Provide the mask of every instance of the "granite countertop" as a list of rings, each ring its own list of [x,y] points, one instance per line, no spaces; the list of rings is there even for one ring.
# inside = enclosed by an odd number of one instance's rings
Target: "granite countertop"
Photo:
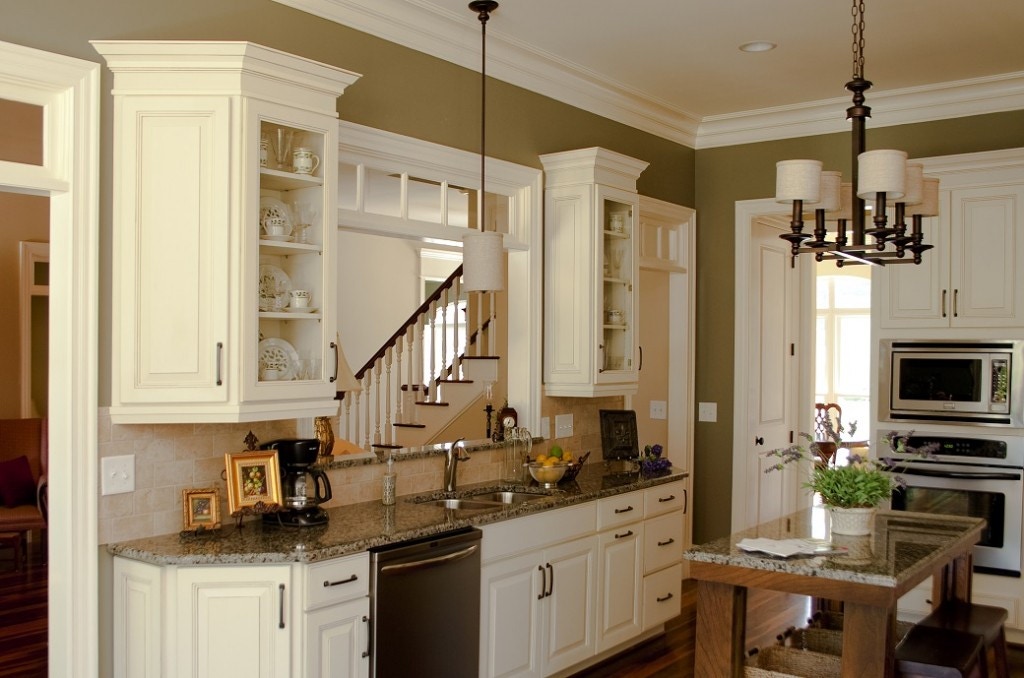
[[[694,546],[683,557],[692,561],[736,566],[753,569],[898,588],[924,570],[934,569],[951,548],[975,544],[978,535],[969,536],[985,524],[983,519],[945,515],[878,510],[872,534],[860,537],[829,534],[827,511],[819,506],[786,516],[705,544]],[[743,538],[760,538],[775,539],[825,539],[833,545],[848,548],[848,553],[832,555],[777,557],[741,550],[736,546]]]
[[[443,498],[444,493],[399,496],[395,505],[387,506],[375,501],[327,509],[330,519],[327,525],[305,528],[288,528],[265,526],[258,520],[245,521],[243,529],[237,529],[230,520],[218,531],[202,536],[171,534],[106,545],[112,555],[160,565],[228,564],[315,562],[361,552],[374,547],[440,533],[466,526],[478,526],[667,483],[687,477],[688,473],[674,468],[651,478],[637,473],[610,473],[604,463],[586,464],[575,481],[560,483],[556,489],[543,489],[535,484],[515,485],[496,482],[466,484],[453,495],[461,497],[488,490],[522,490],[545,493],[545,498],[496,509],[453,510],[412,501],[417,498]]]

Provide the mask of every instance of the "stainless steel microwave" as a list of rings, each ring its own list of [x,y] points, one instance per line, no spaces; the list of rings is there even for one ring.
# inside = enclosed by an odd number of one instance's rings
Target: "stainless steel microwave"
[[[906,422],[942,422],[1020,427],[1024,426],[1024,405],[1022,389],[1024,366],[1024,340],[965,341],[929,340],[925,341],[883,340],[880,346],[880,416],[882,420]]]

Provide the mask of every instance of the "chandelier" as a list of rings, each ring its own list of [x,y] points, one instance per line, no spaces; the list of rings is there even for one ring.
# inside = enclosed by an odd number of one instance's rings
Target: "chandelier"
[[[481,86],[480,165],[480,188],[477,199],[477,222],[478,230],[467,232],[463,238],[463,289],[467,291],[487,292],[503,290],[504,285],[504,260],[503,237],[497,230],[487,231],[485,222],[486,214],[485,204],[486,188],[485,184],[486,154],[486,26],[491,12],[498,8],[498,2],[491,0],[475,0],[468,5],[470,10],[476,13],[481,26]]]
[[[922,254],[933,246],[923,243],[922,218],[938,215],[938,179],[924,177],[921,163],[907,162],[907,153],[897,150],[866,150],[865,120],[870,117],[870,108],[866,106],[864,93],[873,84],[864,78],[864,0],[854,0],[852,9],[853,21],[853,77],[845,86],[853,93],[852,106],[847,109],[847,118],[852,122],[852,182],[843,184],[841,172],[823,171],[819,160],[785,160],[777,163],[776,200],[781,203],[792,203],[791,232],[779,236],[790,242],[793,261],[799,254],[814,253],[817,261],[834,260],[839,267],[848,264],[888,265],[898,263],[921,264]],[[804,233],[804,206],[814,208],[814,232]],[[828,222],[836,223],[835,238],[829,241]],[[888,224],[887,207],[893,207],[893,224]],[[865,212],[871,210],[870,226]],[[909,232],[906,221],[908,217],[912,220]]]

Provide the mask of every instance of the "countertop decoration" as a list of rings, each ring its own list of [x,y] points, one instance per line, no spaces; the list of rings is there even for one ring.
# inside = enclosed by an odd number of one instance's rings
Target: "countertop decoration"
[[[177,533],[111,544],[106,547],[111,554],[160,565],[239,564],[301,562],[316,562],[361,552],[373,547],[441,533],[468,525],[478,526],[585,502],[683,479],[689,474],[681,469],[668,469],[664,475],[652,479],[639,473],[625,474],[608,473],[604,463],[592,463],[585,467],[573,483],[564,483],[553,489],[543,489],[534,484],[509,484],[496,481],[465,485],[450,496],[440,491],[425,494],[399,496],[394,506],[384,506],[377,500],[327,509],[330,519],[326,525],[298,529],[267,526],[254,520],[246,530],[230,530],[205,540],[181,539]],[[449,509],[417,501],[475,495],[489,490],[516,490],[545,494],[542,499],[490,509]]]

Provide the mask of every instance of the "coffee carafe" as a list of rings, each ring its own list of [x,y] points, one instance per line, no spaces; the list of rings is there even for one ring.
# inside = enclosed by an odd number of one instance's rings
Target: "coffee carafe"
[[[265,514],[263,520],[268,524],[297,527],[320,525],[328,523],[328,515],[319,505],[333,498],[330,483],[324,470],[315,464],[319,453],[320,442],[316,439],[282,439],[263,444],[262,449],[277,449],[280,472],[283,510],[273,514]]]

